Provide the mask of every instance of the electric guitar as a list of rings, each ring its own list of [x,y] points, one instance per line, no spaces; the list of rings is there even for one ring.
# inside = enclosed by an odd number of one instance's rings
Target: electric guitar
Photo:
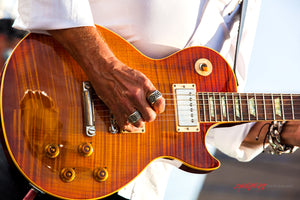
[[[38,189],[56,197],[66,199],[93,199],[102,198],[116,192],[132,180],[152,161],[158,158],[179,159],[183,164],[182,169],[194,173],[206,173],[219,168],[219,161],[211,156],[205,147],[205,136],[210,127],[218,123],[242,122],[272,120],[300,120],[300,99],[298,94],[250,94],[236,93],[236,85],[235,78],[229,65],[217,52],[205,47],[189,47],[163,59],[152,59],[143,55],[126,41],[114,33],[102,27],[97,26],[98,30],[118,58],[127,65],[145,74],[166,99],[166,108],[164,113],[160,114],[154,122],[149,123],[134,133],[118,131],[116,123],[108,108],[95,94],[84,72],[60,44],[49,36],[38,34],[29,34],[15,49],[3,71],[1,82],[1,108],[2,138],[9,157],[21,173]]]

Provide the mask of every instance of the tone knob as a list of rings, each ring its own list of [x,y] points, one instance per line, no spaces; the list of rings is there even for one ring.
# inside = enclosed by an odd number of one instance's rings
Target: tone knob
[[[91,144],[92,143],[81,143],[83,144],[79,145],[78,149],[80,154],[86,157],[90,156],[93,152],[93,148]]]
[[[45,148],[46,156],[50,158],[55,158],[59,155],[60,151],[58,145],[54,144],[48,144]]]
[[[108,172],[106,168],[101,167],[94,170],[94,176],[95,180],[99,181],[97,182],[102,182],[107,180],[108,176]]]
[[[65,182],[70,182],[74,180],[76,175],[74,169],[72,168],[63,168],[60,173],[60,175],[61,179]]]

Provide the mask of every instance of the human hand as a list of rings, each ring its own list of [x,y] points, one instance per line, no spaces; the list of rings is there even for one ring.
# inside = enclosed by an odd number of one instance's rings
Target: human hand
[[[134,131],[144,123],[153,121],[158,113],[162,113],[165,108],[165,100],[163,97],[158,99],[153,105],[148,104],[147,97],[156,89],[148,78],[144,74],[125,65],[116,58],[102,37],[97,31],[95,27],[78,27],[74,28],[55,30],[47,30],[56,40],[62,44],[83,69],[97,94],[108,107],[114,116],[121,130]],[[141,119],[132,124],[128,122],[128,117],[136,111],[138,111],[141,115]]]
[[[148,78],[144,74],[125,65],[116,59],[113,61],[104,63],[100,66],[101,70],[97,70],[96,73],[90,74],[89,78],[97,94],[103,102],[107,105],[114,116],[121,130],[134,131],[139,127],[143,126],[144,122],[150,122],[155,120],[157,114],[162,113],[165,108],[165,99],[162,97],[157,99],[157,101],[151,105],[147,100],[147,97],[156,90],[156,89]],[[132,124],[127,118],[136,111],[140,113],[142,118]]]
[[[268,131],[270,123],[272,122],[268,121],[262,121],[254,124],[254,125],[251,129],[248,134],[245,138],[242,144],[244,146],[246,146],[250,148],[257,148],[257,146],[261,146],[264,143],[268,144],[268,139],[266,139],[266,135]],[[283,144],[293,146],[300,146],[300,121],[287,121],[284,125],[280,135],[281,140],[281,144]]]

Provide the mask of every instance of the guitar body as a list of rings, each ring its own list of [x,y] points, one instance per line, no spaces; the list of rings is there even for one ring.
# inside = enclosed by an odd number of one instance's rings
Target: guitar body
[[[65,199],[91,199],[102,198],[115,192],[130,182],[153,160],[163,157],[182,161],[186,170],[196,173],[209,172],[219,167],[219,162],[210,155],[205,146],[205,136],[212,123],[200,123],[200,132],[176,132],[175,115],[175,110],[173,102],[167,103],[165,112],[157,117],[156,121],[145,124],[145,133],[119,133],[113,134],[108,131],[110,124],[110,114],[108,109],[99,99],[94,101],[96,136],[90,137],[85,135],[82,90],[82,83],[88,79],[80,67],[60,45],[49,36],[37,34],[29,34],[15,49],[2,74],[1,87],[1,117],[4,145],[10,158],[23,175],[34,185],[41,190],[51,195]],[[99,33],[103,35],[107,43],[118,58],[127,65],[144,73],[162,94],[172,94],[172,84],[180,84],[191,83],[195,84],[198,92],[236,92],[236,85],[234,76],[229,65],[216,51],[203,47],[193,47],[185,49],[163,59],[151,59],[143,55],[132,46],[120,37],[106,29],[97,26]],[[212,63],[213,69],[211,74],[207,76],[198,75],[193,64],[200,58],[206,58]],[[79,149],[81,144],[90,144],[94,151],[88,156],[83,156]],[[95,180],[94,175],[96,169],[103,169],[108,176],[104,181]],[[73,169],[64,175],[62,169]],[[60,150],[57,154],[51,151]],[[75,176],[66,181],[69,176]],[[46,151],[50,151],[51,158]],[[56,148],[49,148],[49,145]]]

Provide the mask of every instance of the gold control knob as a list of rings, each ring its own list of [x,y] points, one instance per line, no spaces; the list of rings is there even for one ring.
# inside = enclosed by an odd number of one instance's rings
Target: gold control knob
[[[81,143],[83,144],[79,145],[78,149],[80,154],[86,157],[90,156],[93,152],[93,148],[91,144],[92,143]]]
[[[101,168],[96,168],[94,171],[94,177],[96,181],[101,182],[106,181],[108,177],[108,172],[106,168],[100,167]]]
[[[60,175],[61,179],[65,182],[69,182],[73,181],[76,175],[74,169],[72,168],[63,168],[60,173]]]
[[[59,155],[60,151],[58,145],[54,144],[48,144],[45,148],[46,156],[50,158],[55,158]]]

